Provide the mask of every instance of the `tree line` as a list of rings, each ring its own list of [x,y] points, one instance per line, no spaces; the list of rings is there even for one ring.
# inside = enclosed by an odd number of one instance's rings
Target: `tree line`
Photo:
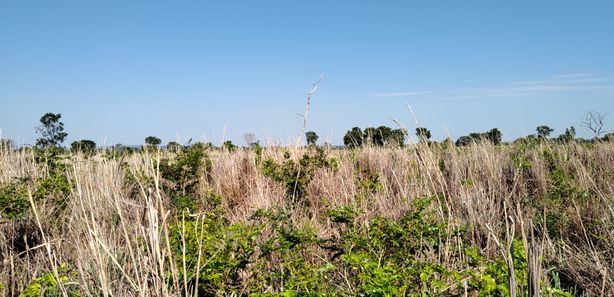
[[[567,143],[573,141],[585,142],[600,141],[614,141],[614,133],[605,130],[605,121],[607,114],[591,111],[587,114],[580,125],[595,136],[591,140],[576,138],[576,130],[574,126],[569,127],[557,137],[551,138],[553,129],[546,125],[536,126],[536,133],[514,140],[514,142],[546,141],[555,141],[561,143]],[[358,127],[354,127],[347,131],[343,138],[344,147],[355,148],[363,146],[403,146],[408,135],[408,130],[401,128],[396,129],[386,126],[366,127],[364,130]],[[62,115],[49,112],[40,117],[40,125],[36,127],[36,131],[39,136],[36,141],[35,147],[41,149],[60,148],[69,134],[64,131],[64,124],[61,120]],[[473,132],[460,137],[453,143],[457,146],[466,146],[475,143],[489,142],[494,145],[501,145],[503,133],[497,127],[484,132]],[[71,143],[70,147],[71,151],[87,153],[92,153],[98,148],[94,141],[87,139],[81,139]],[[414,134],[420,142],[431,142],[431,131],[425,127],[417,127]],[[144,140],[143,149],[149,149],[158,148],[162,142],[160,138],[153,136],[147,136]],[[242,136],[249,148],[260,148],[260,143],[252,133],[247,133]],[[316,147],[319,137],[315,131],[306,131],[305,136],[308,147]],[[16,145],[9,139],[0,139],[0,149],[12,148]],[[171,141],[165,146],[168,151],[177,151],[183,146],[175,141]],[[238,146],[228,140],[223,143],[221,147],[229,151],[235,150]],[[119,149],[130,149],[119,144],[113,147]],[[453,142],[450,138],[443,142]]]

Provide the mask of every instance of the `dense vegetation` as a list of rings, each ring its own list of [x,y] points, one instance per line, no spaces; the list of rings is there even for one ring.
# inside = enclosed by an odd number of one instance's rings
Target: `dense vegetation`
[[[0,143],[0,295],[13,296],[456,296],[604,296],[614,291],[614,145],[607,140],[583,141],[575,139],[575,130],[569,129],[555,140],[548,137],[552,129],[540,125],[538,135],[502,145],[500,130],[469,134],[464,141],[434,143],[427,128],[416,128],[417,143],[403,146],[404,130],[384,127],[360,129],[356,127],[347,132],[348,148],[318,147],[316,132],[307,131],[308,147],[262,147],[253,135],[244,135],[247,147],[239,147],[228,141],[221,147],[198,143],[184,146],[174,142],[160,149],[161,139],[150,135],[141,150],[128,149],[122,146],[99,150],[91,140],[75,141],[69,151],[60,146],[66,136],[59,115],[48,114],[41,118],[41,138],[37,147],[15,149],[8,140]]]
[[[0,289],[1,295],[20,296],[140,295],[171,296],[212,295],[297,296],[301,295],[376,296],[423,295],[430,296],[510,296],[510,275],[518,295],[527,295],[533,275],[542,296],[598,296],[614,290],[613,270],[614,250],[614,146],[610,143],[561,143],[538,140],[497,146],[488,141],[457,147],[448,141],[440,144],[424,141],[404,147],[364,146],[356,149],[286,148],[215,148],[201,143],[164,150],[147,146],[136,152],[109,149],[92,151],[87,142],[74,145],[72,151],[41,149],[2,150],[0,157]]]

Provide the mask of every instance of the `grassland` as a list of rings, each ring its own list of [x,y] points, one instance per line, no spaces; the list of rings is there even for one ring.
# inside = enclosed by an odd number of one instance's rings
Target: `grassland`
[[[511,145],[476,144],[460,148],[453,145],[420,143],[398,148],[365,147],[356,149],[262,148],[226,150],[196,145],[172,152],[149,149],[133,153],[103,150],[91,154],[27,150],[0,150],[0,295],[19,296],[274,296],[528,296],[612,296],[614,284],[614,143],[585,144],[536,141]]]

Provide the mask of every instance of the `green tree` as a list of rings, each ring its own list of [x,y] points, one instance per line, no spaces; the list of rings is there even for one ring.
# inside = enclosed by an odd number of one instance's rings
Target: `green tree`
[[[161,143],[161,139],[154,136],[149,136],[145,138],[145,143],[150,146],[152,147],[156,147],[157,146]]]
[[[566,129],[565,132],[558,137],[557,140],[558,141],[562,143],[566,143],[570,142],[574,140],[576,135],[575,127],[571,126],[571,127]]]
[[[501,131],[496,128],[494,128],[485,133],[486,138],[494,145],[498,145],[501,144],[502,140],[502,135]]]
[[[372,127],[365,128],[363,135],[363,140],[365,143],[369,143],[376,146],[383,146],[388,144],[393,145],[402,145],[404,141],[405,136],[405,132],[400,129],[393,129],[389,127],[385,126],[380,126],[376,128]]]
[[[470,133],[469,136],[473,141],[478,143],[481,142],[483,137],[483,133],[472,132],[474,133]]]
[[[417,127],[415,131],[416,131],[416,136],[422,141],[426,141],[430,140],[431,136],[431,131],[424,127]]]
[[[36,128],[37,133],[41,135],[36,141],[36,146],[42,148],[55,147],[59,147],[64,141],[68,134],[64,130],[64,124],[60,121],[61,117],[60,113],[56,114],[52,113],[47,113],[40,118],[41,125]]]
[[[539,137],[539,138],[543,139],[547,139],[554,130],[548,126],[544,125],[536,127],[536,130]]]
[[[467,146],[474,142],[474,140],[472,137],[468,136],[460,136],[455,143],[456,146]]]
[[[71,151],[76,152],[81,152],[86,154],[90,154],[94,152],[96,149],[96,144],[94,141],[90,140],[78,140],[80,141],[75,141],[71,143]]]
[[[363,136],[363,142],[366,143],[374,145],[378,144],[378,143],[381,139],[382,138],[380,132],[377,128],[373,127],[368,127],[364,129]]]
[[[177,152],[183,147],[180,144],[174,141],[170,141],[166,146],[166,149],[171,152]]]
[[[399,146],[403,146],[405,139],[406,135],[407,135],[406,131],[405,131],[401,129],[395,129],[393,130],[392,130],[389,138],[387,141],[387,143]]]
[[[316,133],[317,132],[312,131],[308,131],[304,134],[306,134],[306,138],[308,146],[315,146],[319,137]]]
[[[223,143],[222,148],[230,152],[232,152],[238,147],[231,142],[233,141],[227,140]]]
[[[344,144],[346,146],[350,148],[360,147],[363,143],[363,131],[358,127],[354,127],[345,134],[343,138]]]

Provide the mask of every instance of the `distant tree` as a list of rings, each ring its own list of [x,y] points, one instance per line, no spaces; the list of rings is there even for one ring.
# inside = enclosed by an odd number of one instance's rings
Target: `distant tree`
[[[502,135],[501,131],[496,128],[494,128],[485,133],[485,138],[489,140],[493,145],[500,145],[502,141]]]
[[[482,133],[472,132],[474,133],[470,133],[469,136],[474,142],[481,142],[482,138],[483,138],[483,134]]]
[[[605,134],[602,140],[605,141],[611,142],[614,141],[614,133],[608,133],[606,134]]]
[[[431,131],[424,127],[417,127],[416,130],[416,136],[421,140],[430,140],[431,136]]]
[[[455,145],[453,141],[450,137],[448,137],[443,141],[441,143],[442,148],[446,148],[453,147]]]
[[[407,134],[405,130],[401,129],[393,129],[390,134],[390,136],[387,141],[388,144],[399,146],[403,146],[405,141],[405,138]]]
[[[244,135],[243,133],[243,138],[248,147],[253,147],[259,145],[259,142],[256,137],[255,134],[251,133],[245,133]]]
[[[535,134],[531,134],[525,137],[521,137],[513,141],[513,144],[521,144],[526,145],[539,143],[540,138]]]
[[[115,153],[132,153],[133,151],[133,149],[120,143],[114,144],[111,148],[114,154]]]
[[[594,135],[594,139],[599,139],[602,133],[604,133],[605,120],[607,116],[607,113],[601,113],[593,111],[588,111],[584,119],[581,124],[581,126],[592,132]]]
[[[393,129],[389,127],[385,126],[380,126],[376,128],[372,127],[365,128],[363,135],[363,139],[364,143],[369,143],[375,146],[394,145],[402,145],[404,141],[405,137],[405,132],[400,129]]]
[[[223,143],[222,147],[223,149],[229,151],[227,152],[232,152],[237,148],[236,145],[235,145],[231,142],[233,141],[227,140]]]
[[[315,146],[319,137],[316,132],[312,131],[308,131],[304,134],[306,134],[307,145],[310,146]]]
[[[368,127],[364,129],[363,134],[363,143],[367,143],[373,145],[377,145],[378,143],[381,139],[380,132],[377,128],[373,127]]]
[[[145,143],[150,146],[154,147],[160,145],[161,141],[161,139],[154,136],[149,136],[145,138]]]
[[[42,148],[55,147],[59,147],[64,141],[68,134],[64,130],[64,124],[60,121],[61,115],[60,113],[56,114],[52,113],[47,113],[40,118],[41,125],[36,128],[37,133],[41,135],[36,141],[36,146]]]
[[[540,126],[539,125],[536,129],[539,138],[543,139],[547,139],[554,130],[554,129],[544,125]]]
[[[455,143],[456,146],[467,146],[474,142],[474,140],[472,137],[468,136],[460,136]]]
[[[345,134],[343,138],[344,144],[346,146],[350,148],[360,147],[363,143],[363,131],[358,127],[354,127]]]
[[[6,151],[10,150],[14,147],[14,143],[13,140],[5,138],[1,138],[3,139],[0,139],[0,151]]]
[[[557,140],[558,141],[562,143],[566,143],[570,142],[574,140],[576,136],[576,132],[574,127],[572,125],[571,127],[566,129],[565,132],[558,137]]]
[[[85,154],[93,154],[96,149],[96,144],[94,141],[90,140],[78,140],[80,141],[75,141],[71,143],[71,151],[76,153],[77,152],[81,152]]]
[[[166,149],[171,152],[178,152],[182,147],[182,145],[177,142],[173,141],[171,141],[166,145]]]

